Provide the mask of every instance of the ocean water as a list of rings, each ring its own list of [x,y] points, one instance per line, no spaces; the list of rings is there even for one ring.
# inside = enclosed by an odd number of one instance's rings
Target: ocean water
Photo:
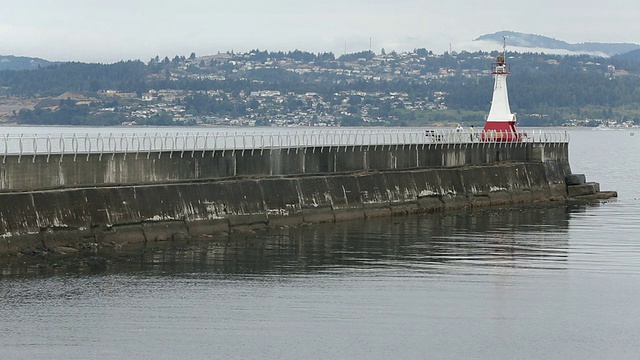
[[[0,265],[0,357],[4,359],[481,359],[637,359],[640,351],[640,191],[636,185],[640,172],[640,130],[603,130],[571,129],[570,156],[573,173],[586,173],[588,181],[598,181],[603,190],[617,190],[618,199],[590,204],[560,204],[431,215],[417,215],[319,225],[246,234],[225,243],[188,244],[106,262],[90,263],[76,268]]]

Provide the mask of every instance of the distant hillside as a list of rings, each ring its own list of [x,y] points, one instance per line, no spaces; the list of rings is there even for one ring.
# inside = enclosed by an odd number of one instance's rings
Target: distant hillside
[[[613,57],[611,59],[630,61],[636,62],[640,62],[640,49],[637,49],[626,53],[617,55]]]
[[[640,45],[629,43],[602,43],[590,42],[575,44],[570,43],[545,36],[508,31],[502,31],[491,34],[482,35],[473,41],[484,41],[502,44],[504,35],[507,37],[507,46],[513,48],[513,47],[534,49],[535,52],[542,52],[553,53],[562,50],[571,53],[578,53],[607,56],[608,57],[629,52],[635,50],[640,49]]]
[[[27,57],[7,56],[0,55],[0,70],[31,70],[36,69],[39,67],[46,67],[55,63],[53,63],[43,59]]]

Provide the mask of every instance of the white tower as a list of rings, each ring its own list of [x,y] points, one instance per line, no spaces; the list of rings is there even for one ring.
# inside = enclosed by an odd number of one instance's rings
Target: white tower
[[[511,112],[509,102],[506,78],[510,74],[508,65],[505,60],[506,52],[506,36],[503,45],[503,52],[497,56],[496,61],[492,65],[492,73],[495,78],[491,107],[483,131],[483,139],[503,141],[517,141],[521,139],[515,127],[516,117]]]

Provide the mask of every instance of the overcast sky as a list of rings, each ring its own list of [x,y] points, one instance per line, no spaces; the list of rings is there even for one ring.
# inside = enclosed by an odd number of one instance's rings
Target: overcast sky
[[[4,0],[0,9],[0,55],[39,57],[48,60],[111,63],[121,60],[138,59],[146,61],[155,56],[189,55],[193,51],[199,56],[228,51],[244,52],[253,49],[276,51],[301,50],[315,52],[352,53],[371,49],[378,54],[382,48],[399,52],[423,47],[439,54],[449,49],[450,44],[454,50],[473,50],[468,43],[481,35],[502,30],[508,30],[547,36],[572,43],[583,42],[625,42],[640,43],[640,3],[636,0],[527,1],[425,0],[196,0]]]

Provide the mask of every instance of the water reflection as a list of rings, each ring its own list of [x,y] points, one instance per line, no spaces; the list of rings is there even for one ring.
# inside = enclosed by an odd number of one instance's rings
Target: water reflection
[[[402,270],[437,272],[473,272],[482,267],[511,267],[564,268],[567,256],[568,240],[567,231],[571,214],[585,211],[586,205],[569,205],[498,209],[430,215],[416,215],[267,230],[178,244],[172,243],[159,243],[142,251],[114,254],[105,256],[73,259],[68,258],[45,262],[10,262],[0,266],[3,275],[64,273],[81,271],[94,273],[143,271],[162,274],[187,273],[248,274],[331,272],[350,270]]]

